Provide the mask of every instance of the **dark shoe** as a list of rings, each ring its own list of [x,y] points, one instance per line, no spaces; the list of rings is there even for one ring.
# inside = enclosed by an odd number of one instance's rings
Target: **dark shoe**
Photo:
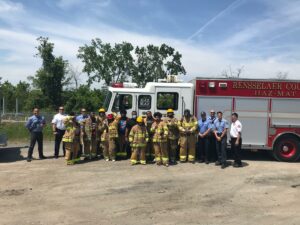
[[[222,164],[218,161],[216,161],[215,164],[216,166],[220,166]]]
[[[228,166],[226,164],[222,164],[221,167],[221,169],[224,169]]]
[[[205,161],[205,164],[209,164],[209,161]]]
[[[54,158],[57,159],[60,157],[55,155]]]
[[[195,161],[189,161],[189,163],[195,164]]]
[[[47,158],[44,156],[40,156],[39,159],[42,160]]]
[[[180,161],[180,163],[186,163],[186,161]]]
[[[242,166],[241,162],[240,164],[235,162],[233,165],[233,167],[237,168],[242,167]]]
[[[32,160],[32,158],[27,158],[27,162],[31,162]]]
[[[197,161],[200,163],[204,163],[204,160],[200,159],[202,160]]]

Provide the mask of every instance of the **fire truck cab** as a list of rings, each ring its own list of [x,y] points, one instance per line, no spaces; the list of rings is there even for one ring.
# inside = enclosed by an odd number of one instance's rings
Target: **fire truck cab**
[[[197,78],[188,83],[160,82],[155,82],[147,83],[145,88],[136,88],[136,85],[131,83],[108,88],[108,93],[104,106],[108,112],[118,112],[122,109],[126,109],[129,114],[134,110],[140,115],[145,115],[148,110],[154,112],[158,111],[165,115],[168,108],[173,108],[178,119],[181,117],[185,109],[190,109],[199,119],[201,111],[205,111],[208,116],[211,109],[223,112],[223,117],[231,123],[231,113],[236,111],[243,126],[242,137],[244,149],[251,149],[258,150],[263,149],[272,151],[275,158],[280,161],[287,161],[291,162],[299,160],[300,156],[300,81],[286,81],[255,79],[225,79]]]

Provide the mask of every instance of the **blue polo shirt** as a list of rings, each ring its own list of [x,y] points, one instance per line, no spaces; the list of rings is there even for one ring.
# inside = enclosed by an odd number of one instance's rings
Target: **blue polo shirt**
[[[31,132],[42,132],[43,128],[43,125],[46,123],[44,117],[39,115],[38,116],[34,115],[30,117],[27,122],[25,126],[26,126],[27,129]]]
[[[89,118],[89,116],[87,115],[83,115],[81,114],[76,117],[76,121],[79,123],[85,119]]]
[[[217,132],[218,133],[222,133],[227,127],[227,129],[229,128],[229,124],[228,124],[227,120],[226,120],[222,118],[221,122],[219,119],[216,119],[214,122],[214,128]]]
[[[207,120],[210,122],[211,126],[212,131],[214,128],[214,122],[215,122],[217,118],[215,117],[210,117],[212,116],[208,117]]]
[[[203,121],[201,118],[198,122],[198,127],[199,133],[204,134],[207,130],[211,128],[211,124],[209,120],[207,119]]]

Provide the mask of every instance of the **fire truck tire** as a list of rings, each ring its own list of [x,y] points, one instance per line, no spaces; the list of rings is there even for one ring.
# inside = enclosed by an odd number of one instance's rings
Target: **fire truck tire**
[[[300,145],[299,138],[296,137],[292,135],[285,135],[276,140],[273,150],[273,155],[278,161],[293,162],[299,160],[300,156]]]

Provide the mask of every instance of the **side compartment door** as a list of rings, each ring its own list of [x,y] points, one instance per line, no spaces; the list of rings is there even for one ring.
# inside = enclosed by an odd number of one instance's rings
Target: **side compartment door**
[[[242,132],[243,144],[248,145],[267,145],[268,123],[268,99],[248,98],[235,98],[236,107],[236,111],[238,114],[243,127]]]

